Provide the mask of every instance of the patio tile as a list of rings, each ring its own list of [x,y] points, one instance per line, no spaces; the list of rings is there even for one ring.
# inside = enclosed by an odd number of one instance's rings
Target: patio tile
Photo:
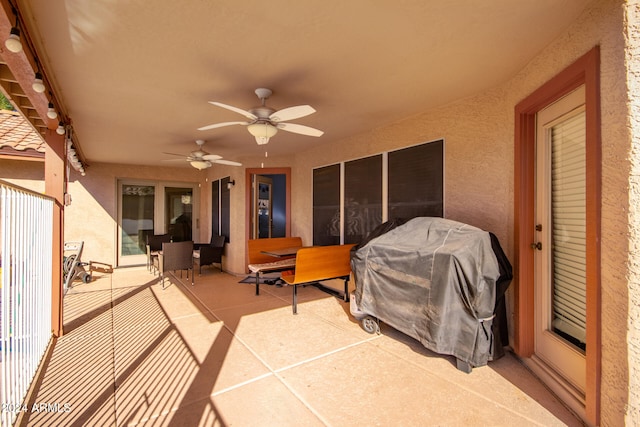
[[[271,369],[275,370],[334,351],[361,341],[363,336],[343,330],[326,321],[304,307],[299,307],[299,315],[293,315],[289,306],[275,308],[268,310],[263,305],[261,310],[252,310],[248,312],[247,306],[241,306],[215,312],[226,324],[234,322],[234,334],[263,360]]]
[[[87,335],[80,337],[72,336],[60,338],[56,343],[50,360],[45,361],[45,370],[41,385],[30,403],[31,408],[33,404],[42,409],[29,413],[28,426],[73,425],[115,425],[115,405],[113,381],[113,344],[108,334],[100,333]],[[81,329],[92,329],[89,327]]]
[[[173,278],[171,278],[173,285],[162,289],[160,285],[150,287],[152,295],[155,299],[167,317],[174,319],[195,314],[199,314],[208,309],[199,301],[192,297],[192,293],[188,292],[189,285],[184,285]]]
[[[147,270],[145,266],[135,266],[133,267],[127,267],[115,268],[112,273],[110,273],[112,284],[112,289],[144,286],[160,282],[158,276],[153,274]]]
[[[89,333],[104,332],[108,331],[108,325],[103,325],[99,326],[101,321],[111,323],[111,308],[112,294],[110,290],[100,290],[98,291],[90,291],[69,293],[65,296],[64,307],[64,330],[66,334],[76,329],[80,328],[74,336],[81,336]]]
[[[168,412],[153,416],[148,419],[139,420],[136,425],[141,427],[148,426],[158,427],[167,426],[211,427],[223,427],[227,425],[222,421],[222,416],[217,410],[213,402],[213,398],[211,397],[190,404]]]
[[[200,370],[205,373],[208,382],[213,383],[213,391],[215,392],[239,385],[270,373],[266,366],[239,341],[235,337],[228,329],[224,327],[222,322],[210,323],[202,316],[192,316],[187,318],[178,319],[175,324],[177,330],[200,366]]]
[[[168,327],[162,331],[154,331],[135,329],[128,330],[129,333],[140,332],[134,336],[142,339],[146,334],[151,335],[155,338],[123,350],[121,346],[116,346],[116,416],[120,425],[126,425],[177,409],[183,402],[194,380],[199,374],[199,365],[186,344],[174,328]],[[202,392],[205,397],[212,392],[212,387]]]
[[[214,403],[225,425],[234,426],[272,426],[276,427],[287,426],[321,426],[325,425],[318,416],[299,399],[296,395],[274,376],[269,376],[235,389],[214,396]]]
[[[255,286],[250,284],[242,283],[238,283],[242,278],[225,274],[213,274],[209,277],[197,281],[195,286],[191,287],[189,291],[193,292],[208,308],[214,311],[217,309],[237,306],[246,304],[262,296],[262,291],[260,296],[255,296]],[[264,286],[260,286],[261,292]]]
[[[557,419],[538,420],[520,414],[518,406],[504,406],[492,400],[490,388],[486,388],[483,393],[472,392],[453,381],[448,381],[428,371],[394,356],[369,343],[364,343],[280,372],[283,379],[308,405],[325,417],[330,425],[453,425],[458,426],[481,425],[504,426],[565,425]],[[455,367],[450,367],[451,374]]]
[[[466,374],[455,369],[455,358],[432,353],[415,340],[383,324],[381,336],[367,334],[349,312],[349,304],[312,288],[301,289],[298,316],[291,313],[291,287],[261,286],[261,296],[255,296],[253,285],[238,284],[239,277],[218,273],[196,278],[196,287],[176,279],[164,291],[144,268],[116,270],[107,280],[122,281],[112,287],[110,303],[107,290],[87,287],[73,289],[65,299],[67,333],[58,340],[44,370],[44,378],[31,402],[70,404],[69,413],[31,413],[28,426],[71,425],[186,425],[191,426],[262,425],[498,425],[582,425],[512,354]]]
[[[497,404],[509,408],[517,407],[520,412],[527,413],[531,418],[542,421],[544,425],[555,425],[558,417],[565,425],[583,426],[572,413],[536,379],[524,365],[517,361],[509,351],[501,358],[490,362],[485,366],[473,368],[470,374],[464,373],[456,368],[456,361],[453,356],[441,355],[428,350],[418,341],[384,324],[381,339],[372,340],[371,344],[400,358],[440,378],[457,384],[469,392],[484,396],[489,392],[491,400]]]
[[[113,330],[117,331],[145,324],[150,324],[167,322],[168,317],[160,304],[153,291],[148,287],[140,287],[114,299],[113,304]]]

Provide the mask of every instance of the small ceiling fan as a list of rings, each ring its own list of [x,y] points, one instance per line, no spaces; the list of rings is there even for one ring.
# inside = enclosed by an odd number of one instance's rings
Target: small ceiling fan
[[[182,161],[187,161],[195,168],[201,170],[211,167],[215,163],[236,166],[242,166],[242,164],[240,163],[228,160],[224,160],[221,156],[214,154],[210,154],[202,149],[205,142],[204,140],[197,140],[195,141],[198,146],[198,150],[191,152],[186,158],[184,155],[171,153],[162,153],[164,154],[183,157]]]
[[[266,106],[266,100],[272,95],[271,89],[259,88],[254,91],[262,103],[260,106],[245,110],[218,102],[213,101],[209,101],[209,103],[235,112],[247,117],[250,121],[241,121],[217,123],[202,127],[197,130],[203,131],[233,125],[242,125],[247,126],[249,132],[255,137],[256,141],[259,145],[267,144],[270,138],[276,134],[279,129],[290,132],[304,135],[318,137],[323,135],[323,131],[310,127],[293,123],[285,123],[286,120],[292,120],[307,116],[317,111],[309,105],[294,106],[282,109],[277,111],[270,107]]]

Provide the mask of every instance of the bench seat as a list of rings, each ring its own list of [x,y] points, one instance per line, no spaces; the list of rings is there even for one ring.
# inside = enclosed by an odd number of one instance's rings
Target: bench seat
[[[248,267],[251,272],[256,273],[264,272],[281,271],[284,269],[291,269],[295,267],[295,258],[291,258],[287,259],[284,259],[272,262],[256,264],[249,264]]]
[[[318,246],[300,249],[297,254],[294,274],[282,275],[282,279],[289,285],[293,286],[293,295],[292,306],[293,314],[297,314],[297,289],[298,285],[306,286],[310,285],[315,287],[334,296],[342,298],[345,302],[349,302],[349,294],[348,285],[351,273],[350,258],[350,251],[354,244],[342,245]],[[326,281],[334,279],[340,279],[344,281],[344,291],[342,292],[323,285],[319,282]]]
[[[295,256],[282,258],[278,258],[268,255],[262,252],[295,247],[302,247],[302,239],[299,237],[284,237],[282,238],[251,239],[247,241],[248,265],[249,271],[255,274],[256,282],[256,295],[259,295],[260,274],[268,272],[279,272],[293,269],[295,266]]]

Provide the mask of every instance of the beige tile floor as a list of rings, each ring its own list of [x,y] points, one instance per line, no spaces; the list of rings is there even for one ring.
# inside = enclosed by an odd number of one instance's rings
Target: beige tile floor
[[[291,315],[291,287],[261,286],[261,296],[254,296],[254,285],[237,283],[242,279],[207,267],[192,288],[187,279],[171,278],[165,290],[144,267],[115,270],[112,274],[95,275],[93,283],[75,285],[65,297],[65,333],[46,360],[44,373],[31,402],[48,409],[23,415],[22,425],[35,426],[352,426],[549,426],[582,424],[509,352],[502,358],[467,374],[457,370],[453,358],[434,354],[409,337],[383,324],[381,335],[368,335],[350,315],[348,304],[310,287],[299,289],[298,316]]]

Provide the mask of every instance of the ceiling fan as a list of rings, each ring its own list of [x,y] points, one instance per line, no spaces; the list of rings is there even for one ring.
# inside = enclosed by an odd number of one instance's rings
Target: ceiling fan
[[[249,121],[241,121],[217,123],[202,127],[198,129],[202,131],[222,127],[233,125],[242,125],[247,126],[249,132],[255,137],[256,141],[259,145],[267,144],[270,138],[276,134],[279,129],[290,132],[304,135],[318,137],[323,135],[323,131],[310,127],[298,124],[283,122],[286,120],[292,120],[307,116],[317,111],[309,105],[294,106],[282,109],[277,111],[270,107],[266,106],[266,99],[270,97],[272,93],[271,89],[259,88],[254,91],[262,103],[260,106],[245,110],[218,102],[213,101],[209,101],[210,104],[218,106],[240,114],[249,119]]]
[[[198,147],[197,151],[192,151],[186,158],[184,155],[171,153],[162,153],[165,154],[183,157],[182,161],[187,161],[195,168],[201,170],[211,167],[215,163],[236,166],[242,166],[242,164],[240,163],[228,160],[224,160],[221,156],[214,154],[210,154],[202,149],[205,142],[204,140],[195,140]]]

